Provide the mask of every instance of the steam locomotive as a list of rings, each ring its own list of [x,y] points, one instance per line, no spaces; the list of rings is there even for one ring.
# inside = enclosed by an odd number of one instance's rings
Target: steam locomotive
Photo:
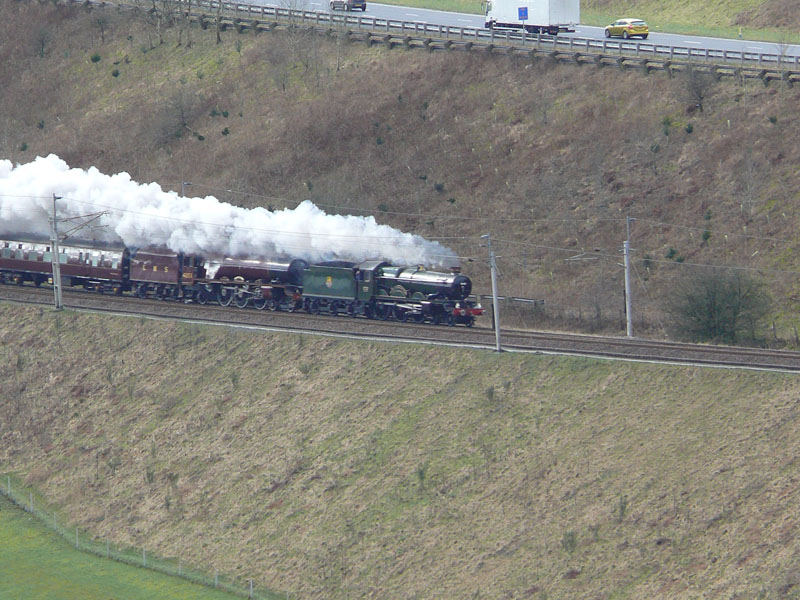
[[[100,293],[133,294],[138,297],[193,302],[201,305],[213,302],[222,306],[289,311],[302,310],[314,314],[361,316],[366,318],[470,326],[485,310],[471,298],[471,280],[456,271],[450,273],[432,272],[419,267],[396,266],[384,261],[335,261],[312,263],[302,259],[281,258],[249,260],[226,257],[212,258],[161,249],[109,248],[86,245],[60,245],[58,258],[63,286],[77,286]],[[52,282],[52,249],[48,243],[0,239],[0,283],[21,285],[29,281],[37,286]]]

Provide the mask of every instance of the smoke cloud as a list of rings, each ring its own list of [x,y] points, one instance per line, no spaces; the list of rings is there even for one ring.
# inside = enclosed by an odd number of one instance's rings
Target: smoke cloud
[[[93,167],[87,170],[70,168],[62,159],[53,154],[16,167],[8,160],[0,160],[0,236],[48,238],[54,193],[61,198],[57,201],[58,217],[62,219],[106,211],[95,223],[103,228],[81,232],[80,237],[135,247],[162,247],[212,257],[264,258],[286,256],[314,261],[383,259],[399,265],[456,266],[459,262],[453,251],[436,242],[377,223],[373,217],[347,216],[327,214],[307,199],[294,209],[270,211],[263,208],[247,209],[222,202],[212,196],[190,198],[162,189],[157,183],[139,184],[124,172],[109,176]],[[71,226],[62,222],[60,232]]]

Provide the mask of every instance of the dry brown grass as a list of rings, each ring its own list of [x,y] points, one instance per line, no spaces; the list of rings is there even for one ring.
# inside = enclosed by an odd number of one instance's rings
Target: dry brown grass
[[[638,275],[634,292],[638,331],[663,335],[661,298],[690,263],[725,263],[761,269],[776,299],[777,333],[783,340],[793,340],[796,309],[796,202],[800,189],[797,174],[798,90],[724,81],[713,87],[701,114],[692,107],[684,78],[564,65],[456,52],[435,54],[338,43],[336,38],[311,38],[281,33],[225,34],[219,46],[212,32],[193,31],[193,47],[177,46],[177,32],[168,29],[160,46],[142,19],[132,22],[111,11],[104,45],[89,13],[17,3],[4,6],[2,83],[0,153],[21,162],[54,151],[74,166],[96,166],[105,172],[129,171],[134,178],[176,188],[180,181],[193,181],[192,194],[210,194],[246,206],[284,206],[308,197],[335,210],[376,213],[381,221],[431,237],[445,237],[459,254],[476,260],[465,265],[479,292],[488,292],[488,275],[478,235],[492,233],[501,256],[501,293],[545,299],[547,325],[619,332],[623,287],[618,258],[626,215],[685,227],[666,227],[642,221],[634,225],[632,243]],[[190,108],[190,128],[206,137],[202,142],[186,131],[174,138],[176,98]],[[43,28],[51,36],[45,58],[39,58],[34,40]],[[705,227],[714,234],[706,244],[701,237]],[[672,248],[683,264],[666,257]]]

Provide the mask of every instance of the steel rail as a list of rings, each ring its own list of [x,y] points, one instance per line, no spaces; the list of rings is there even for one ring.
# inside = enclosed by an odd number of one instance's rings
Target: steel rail
[[[65,307],[76,310],[253,329],[313,334],[353,339],[441,345],[490,350],[494,348],[492,330],[487,328],[460,328],[314,315],[236,309],[214,305],[199,305],[141,299],[130,296],[101,295],[96,293],[66,290]],[[629,361],[799,373],[800,369],[800,353],[791,351],[765,350],[724,346],[707,346],[579,334],[515,331],[504,333],[504,349],[514,352],[549,354]],[[0,300],[40,305],[51,305],[49,288],[37,288],[30,286],[0,286]]]

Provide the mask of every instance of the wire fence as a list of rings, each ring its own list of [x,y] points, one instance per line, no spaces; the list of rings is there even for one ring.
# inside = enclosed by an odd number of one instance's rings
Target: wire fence
[[[86,530],[59,519],[57,513],[31,488],[26,486],[16,477],[10,474],[6,474],[0,478],[0,493],[16,506],[32,515],[49,529],[63,538],[78,550],[111,560],[147,569],[167,575],[181,578],[189,582],[224,591],[231,594],[256,600],[290,600],[289,593],[279,593],[258,587],[252,579],[231,578],[220,574],[215,570],[213,576],[190,565],[178,558],[163,558],[147,552],[145,548],[121,545],[102,538],[94,537]]]

